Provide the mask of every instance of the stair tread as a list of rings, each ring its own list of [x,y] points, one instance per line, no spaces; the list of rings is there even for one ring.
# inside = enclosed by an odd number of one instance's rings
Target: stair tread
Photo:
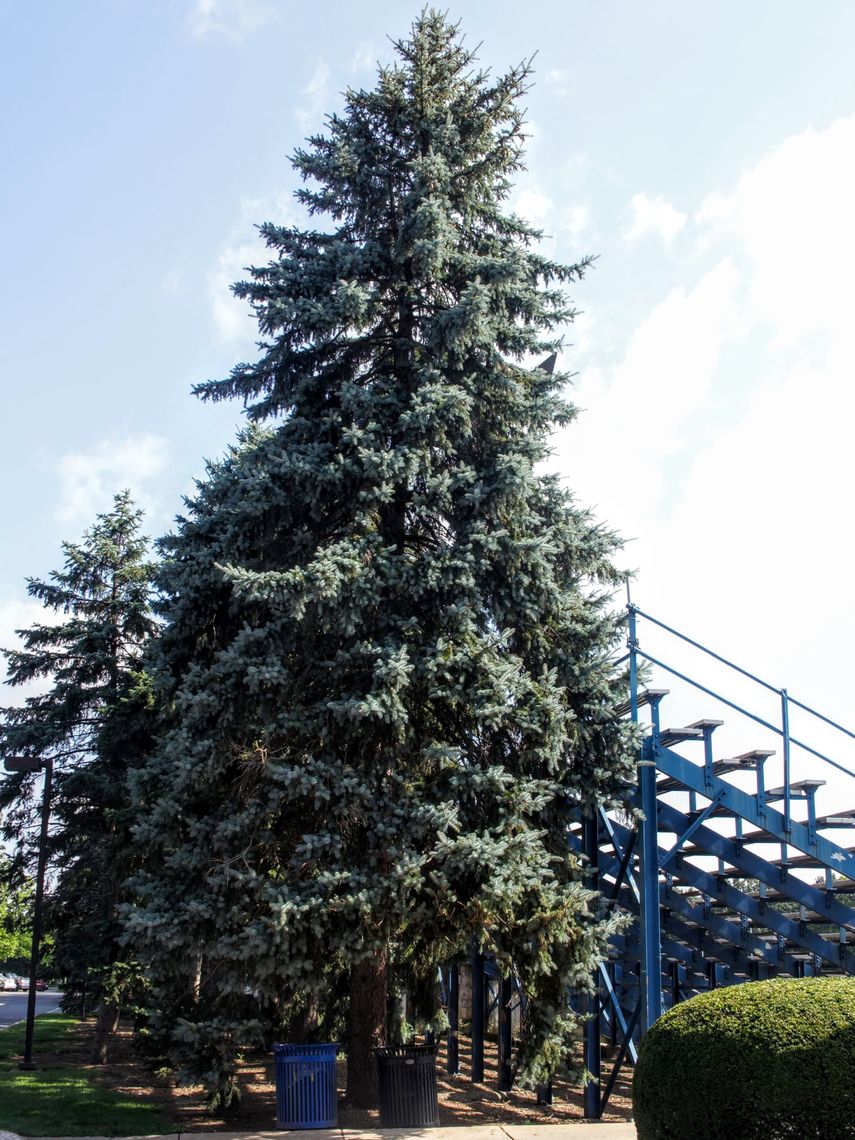
[[[789,786],[791,793],[801,791],[810,788],[815,789],[826,785],[826,781],[821,779],[810,778],[791,782]],[[767,789],[765,793],[767,800],[783,798],[786,790],[786,785],[782,785],[771,789]]]
[[[666,689],[650,688],[642,689],[637,695],[636,700],[636,707],[640,708],[663,698],[669,694],[670,690]],[[618,715],[627,715],[631,710],[631,701],[628,700],[621,703],[618,707],[617,711]]]
[[[703,734],[701,729],[693,726],[687,726],[680,728],[668,728],[661,730],[659,735],[660,743],[667,747],[675,743],[679,743],[685,741],[703,740]]]
[[[844,826],[855,827],[855,809],[847,809],[847,810],[835,812],[817,818],[817,827],[837,827]]]
[[[764,760],[776,754],[774,749],[753,749],[724,760],[725,763],[731,763],[735,764],[739,767],[745,767],[755,763],[758,760]]]

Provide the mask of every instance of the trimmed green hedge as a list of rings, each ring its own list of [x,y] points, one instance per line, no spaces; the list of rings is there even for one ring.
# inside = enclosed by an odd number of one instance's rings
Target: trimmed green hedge
[[[711,991],[681,1003],[662,1016],[643,1039],[633,1082],[634,1113],[639,1140],[844,1140],[855,1137],[855,978],[812,978],[800,980],[784,979],[735,985]]]

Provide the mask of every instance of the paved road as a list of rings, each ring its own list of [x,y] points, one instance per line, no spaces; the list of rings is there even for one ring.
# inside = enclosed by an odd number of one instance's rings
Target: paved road
[[[24,1020],[26,1016],[28,994],[24,992],[10,992],[0,991],[0,1028],[8,1026]],[[36,1016],[58,1010],[61,993],[57,991],[45,991],[36,993]]]

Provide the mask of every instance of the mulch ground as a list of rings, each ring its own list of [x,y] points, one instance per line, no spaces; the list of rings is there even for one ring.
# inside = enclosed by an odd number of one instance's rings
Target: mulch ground
[[[136,1051],[130,1029],[122,1027],[113,1041],[107,1066],[90,1065],[92,1022],[79,1028],[79,1050],[63,1052],[61,1062],[83,1068],[101,1085],[161,1104],[173,1118],[177,1131],[269,1131],[275,1127],[275,1099],[272,1056],[248,1059],[241,1069],[242,1100],[239,1106],[225,1115],[212,1114],[206,1107],[202,1087],[177,1087],[168,1077],[152,1074]],[[437,1063],[440,1124],[446,1126],[493,1124],[565,1124],[584,1119],[582,1090],[559,1081],[554,1085],[552,1106],[538,1106],[532,1091],[498,1093],[496,1043],[487,1042],[485,1048],[485,1083],[473,1084],[469,1076],[469,1039],[460,1037],[461,1075],[447,1075],[445,1049],[441,1044]],[[346,1128],[378,1127],[379,1117],[377,1110],[359,1111],[345,1105],[346,1062],[338,1062],[339,1126]],[[619,1075],[602,1119],[610,1121],[627,1121],[631,1118],[630,1069]],[[46,1066],[52,1063],[49,1054],[37,1059]],[[603,1083],[608,1079],[609,1069],[604,1064]]]

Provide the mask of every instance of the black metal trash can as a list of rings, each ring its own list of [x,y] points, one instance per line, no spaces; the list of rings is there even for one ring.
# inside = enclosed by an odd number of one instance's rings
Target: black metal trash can
[[[277,1044],[273,1046],[275,1059],[276,1124],[279,1129],[306,1129],[336,1127],[337,1123],[337,1101],[336,1056],[339,1048],[338,1044]]]
[[[374,1050],[378,1069],[380,1113],[380,1127],[430,1127],[439,1125],[436,1070],[437,1045],[410,1045],[395,1047],[381,1047]]]

